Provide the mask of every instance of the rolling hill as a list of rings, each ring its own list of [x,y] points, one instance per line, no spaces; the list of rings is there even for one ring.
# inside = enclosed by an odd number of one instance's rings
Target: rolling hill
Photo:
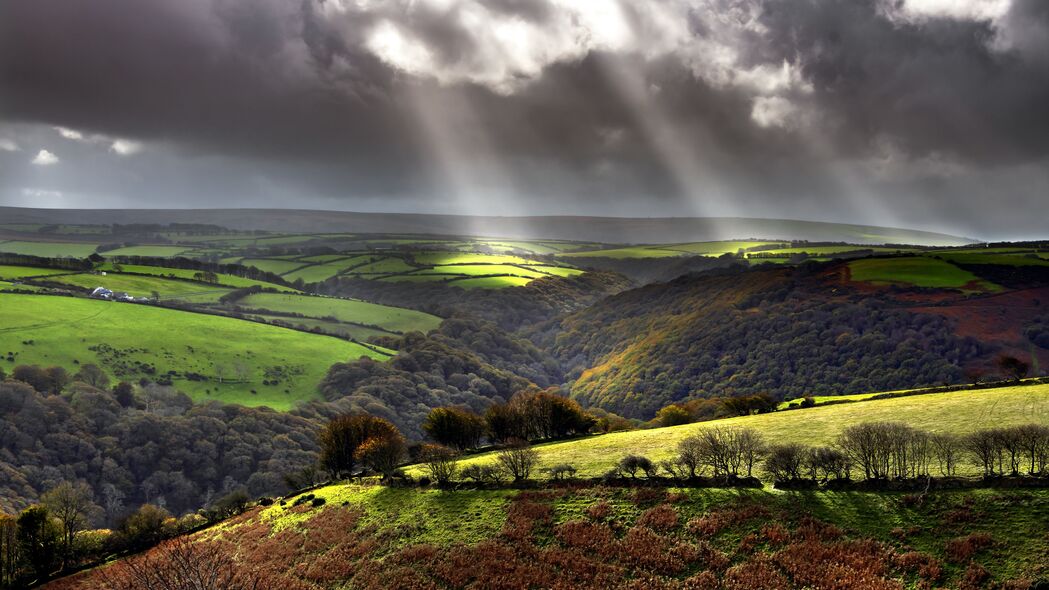
[[[0,350],[9,369],[22,364],[58,365],[75,374],[78,365],[93,363],[103,368],[113,379],[135,381],[142,378],[175,385],[198,401],[210,400],[288,410],[300,401],[320,398],[316,387],[332,363],[363,357],[386,359],[392,353],[344,340],[230,318],[140,305],[56,296],[9,294],[0,294]]]
[[[75,224],[188,223],[213,224],[231,228],[310,233],[335,232],[464,235],[474,235],[481,227],[484,234],[513,239],[566,239],[610,243],[677,243],[758,237],[776,240],[803,239],[813,241],[838,241],[865,244],[890,243],[945,246],[972,243],[972,239],[926,231],[833,223],[750,218],[631,218],[555,216],[541,217],[475,217],[440,215],[256,209],[160,210],[97,209],[87,210],[56,210],[1,207],[0,218],[15,224]]]

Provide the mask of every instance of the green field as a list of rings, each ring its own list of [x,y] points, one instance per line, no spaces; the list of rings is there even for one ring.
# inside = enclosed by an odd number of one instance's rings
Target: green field
[[[0,279],[7,280],[18,280],[31,277],[42,277],[54,275],[71,273],[75,271],[60,269],[0,265]]]
[[[287,410],[300,401],[318,398],[316,386],[333,363],[362,357],[387,358],[382,354],[353,342],[241,320],[140,305],[55,296],[0,294],[0,352],[13,353],[14,362],[2,361],[8,370],[18,364],[60,365],[75,374],[78,363],[96,363],[117,379],[137,380],[141,377],[157,380],[172,371],[172,384],[198,401],[210,400]],[[201,374],[206,381],[189,380],[187,373]],[[278,384],[263,385],[264,379]]]
[[[289,294],[259,293],[238,300],[237,305],[244,308],[250,308],[289,313],[297,313],[313,318],[319,319],[333,317],[342,322],[346,322],[378,326],[388,331],[401,333],[412,331],[428,332],[440,324],[441,318],[423,312],[353,300],[314,296],[302,296]],[[294,324],[295,317],[286,319]]]
[[[415,261],[420,264],[437,266],[442,265],[477,264],[527,264],[534,261],[516,256],[506,255],[492,255],[476,253],[441,252],[417,252],[414,256]]]
[[[1001,289],[997,285],[980,279],[975,275],[948,262],[924,256],[892,258],[874,258],[851,261],[848,265],[851,280],[859,282],[868,282],[876,284],[897,284],[936,288],[962,288],[981,291],[996,291]]]
[[[973,265],[987,264],[1011,266],[1049,266],[1049,260],[1045,260],[1041,256],[1028,252],[1013,254],[965,254],[943,253],[937,255],[953,263]]]
[[[46,242],[24,241],[0,241],[0,252],[4,252],[42,257],[57,258],[69,257],[84,258],[95,252],[98,245],[78,242]]]
[[[417,269],[417,267],[407,264],[403,259],[399,258],[390,257],[388,258],[381,258],[374,262],[348,268],[351,265],[347,265],[347,274],[357,275],[374,274],[387,274],[409,272]]]
[[[511,265],[499,264],[467,264],[465,265],[443,265],[435,266],[431,269],[425,269],[417,272],[416,274],[458,274],[466,276],[513,275],[529,278],[538,278],[545,275],[539,272],[525,268]]]
[[[120,271],[115,271],[115,266],[111,263],[104,263],[98,269],[109,272],[118,272],[127,274],[148,275],[169,278],[195,280],[193,276],[202,271],[188,269],[181,269],[151,266],[131,265],[120,265]],[[284,291],[293,291],[295,290],[281,285],[225,274],[216,274],[218,285],[236,288],[242,288],[259,285]]]
[[[170,279],[154,276],[109,273],[105,276],[86,273],[59,276],[48,279],[50,281],[91,290],[97,287],[104,287],[115,292],[125,292],[135,297],[150,297],[155,290],[160,296],[159,300],[179,300],[198,303],[207,303],[216,302],[222,296],[230,292],[231,288],[177,279]]]
[[[577,276],[584,273],[581,270],[572,268],[563,267],[547,266],[543,265],[539,266],[535,265],[531,265],[527,267],[543,274],[564,277]]]
[[[983,428],[1049,421],[1049,385],[1033,385],[980,390],[927,394],[825,406],[697,423],[671,427],[613,433],[569,441],[536,445],[542,464],[548,466],[566,462],[578,468],[580,476],[596,477],[605,473],[622,457],[628,454],[641,454],[655,461],[671,458],[679,441],[703,429],[714,427],[750,427],[760,432],[768,443],[800,443],[810,445],[830,445],[846,426],[867,421],[898,421],[933,432],[964,433]],[[494,452],[468,457],[462,464],[494,462]],[[418,474],[422,471],[416,466],[411,472]]]
[[[304,263],[293,261],[274,259],[245,258],[238,263],[244,266],[252,266],[265,272],[269,272],[281,275],[292,271],[304,266]]]
[[[295,281],[301,278],[304,283],[311,283],[320,282],[339,274],[342,268],[341,263],[332,263],[330,264],[315,264],[301,268],[297,270],[283,274],[281,277],[288,281]],[[295,261],[299,264],[303,261]]]
[[[770,254],[780,256],[788,257],[793,254],[805,253],[818,256],[827,256],[844,253],[859,251],[872,251],[876,253],[908,253],[921,251],[916,249],[876,246],[854,245],[836,245],[832,246],[803,246],[765,250],[752,253],[756,255],[763,254]]]
[[[489,277],[464,279],[451,281],[450,285],[468,289],[478,288],[491,289],[524,286],[531,282],[532,279],[512,276],[503,276],[499,277]]]
[[[248,317],[254,321],[259,321],[281,325],[289,325],[295,329],[310,331],[319,329],[328,334],[332,334],[362,342],[366,342],[373,337],[392,336],[389,331],[366,327],[355,324],[312,318],[291,317],[266,314],[248,313]]]
[[[108,257],[111,256],[132,256],[155,257],[172,257],[177,256],[186,252],[189,248],[182,246],[152,245],[141,245],[137,246],[130,246],[107,251],[101,254]]]

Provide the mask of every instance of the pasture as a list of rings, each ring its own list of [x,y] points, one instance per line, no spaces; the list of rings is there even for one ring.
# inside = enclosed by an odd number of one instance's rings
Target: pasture
[[[851,280],[855,282],[868,282],[873,284],[888,285],[892,284],[934,288],[950,288],[977,291],[999,291],[999,286],[979,278],[975,275],[948,262],[927,256],[890,258],[871,258],[852,261],[848,265]]]
[[[412,331],[426,332],[435,328],[441,323],[441,318],[418,311],[353,300],[326,297],[271,293],[260,293],[247,296],[237,301],[236,305],[243,308],[298,314],[315,319],[334,318],[339,322],[378,326],[390,332],[402,333]],[[294,323],[297,318],[289,318],[286,320]]]
[[[962,434],[978,429],[1049,421],[1049,385],[1032,385],[957,392],[936,393],[832,405],[709,421],[670,427],[611,433],[567,441],[542,444],[535,447],[544,467],[567,462],[577,468],[580,476],[597,477],[608,471],[619,459],[628,454],[640,454],[656,461],[672,458],[681,440],[702,430],[715,427],[746,427],[756,429],[768,443],[799,443],[809,445],[831,445],[846,426],[868,421],[897,421],[932,432]],[[466,457],[462,465],[490,463],[495,460],[495,452]],[[420,467],[412,467],[410,473],[422,474]]]
[[[242,320],[141,305],[56,296],[0,294],[0,352],[7,371],[19,364],[58,365],[75,374],[79,364],[96,363],[114,379],[136,381],[141,378],[170,383],[198,402],[209,400],[286,410],[291,409],[296,403],[317,398],[316,386],[333,363],[366,356],[384,360],[388,355],[349,341]]]
[[[79,258],[84,258],[95,252],[99,244],[93,243],[71,242],[45,242],[13,240],[9,241],[0,241],[0,253],[10,253],[51,258],[62,258],[66,257]]]
[[[159,293],[159,300],[179,300],[197,303],[206,303],[217,302],[219,298],[233,290],[226,287],[179,279],[170,279],[157,276],[108,273],[105,276],[89,273],[63,275],[47,278],[48,281],[81,288],[90,291],[97,287],[104,287],[115,292],[121,291],[136,297],[150,297],[153,292]]]

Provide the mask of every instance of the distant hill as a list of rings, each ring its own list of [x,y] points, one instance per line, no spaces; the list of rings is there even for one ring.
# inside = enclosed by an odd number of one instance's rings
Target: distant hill
[[[691,399],[769,393],[779,398],[841,394],[963,382],[974,373],[993,374],[996,355],[1009,354],[1032,361],[1032,371],[1046,363],[1048,352],[1031,340],[1044,312],[1037,302],[1048,292],[1044,285],[1007,293],[968,291],[961,287],[947,288],[851,281],[848,263],[813,264],[795,268],[728,269],[693,275],[620,293],[581,311],[535,329],[533,340],[560,360],[573,396],[585,406],[601,407],[625,416],[646,419],[667,404]],[[916,257],[882,259],[908,269]]]
[[[977,241],[969,238],[919,230],[807,221],[751,218],[632,218],[565,216],[495,217],[268,209],[45,209],[0,207],[0,218],[6,223],[84,224],[177,223],[202,223],[219,225],[233,229],[251,229],[288,232],[350,232],[494,236],[525,239],[568,239],[618,244],[637,243],[671,243],[752,238],[869,244],[889,243],[940,246],[963,245]]]

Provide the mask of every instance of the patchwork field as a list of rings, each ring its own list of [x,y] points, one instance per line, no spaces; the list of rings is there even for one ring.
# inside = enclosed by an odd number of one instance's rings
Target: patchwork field
[[[197,282],[153,276],[109,273],[105,276],[87,273],[62,275],[49,278],[48,281],[82,288],[88,290],[92,290],[97,287],[104,287],[115,292],[125,292],[135,297],[149,298],[154,291],[159,295],[158,300],[180,300],[199,303],[217,302],[219,298],[230,292],[231,288],[220,286],[212,286]]]
[[[53,258],[61,258],[65,257],[84,258],[95,252],[99,244],[93,244],[77,242],[51,242],[21,241],[14,240],[10,241],[0,241],[0,253],[10,253]]]
[[[383,360],[388,354],[345,340],[229,318],[171,310],[151,306],[52,296],[0,294],[0,352],[8,369],[20,364],[59,365],[75,374],[78,364],[96,363],[115,379],[138,380],[141,376],[156,381],[168,380],[197,401],[211,400],[288,410],[297,402],[317,398],[316,386],[332,363],[366,356]]]
[[[190,280],[195,280],[194,276],[200,272],[192,269],[181,269],[151,266],[131,265],[127,264],[119,265],[119,272],[112,263],[103,263],[98,269],[107,273],[116,272],[125,274],[146,275],[168,278],[176,278]],[[258,285],[293,293],[294,289],[275,284],[237,276],[218,273],[216,277],[218,285],[235,288],[243,288]]]
[[[710,421],[671,427],[614,433],[563,442],[548,443],[536,446],[542,464],[546,466],[567,463],[577,468],[580,476],[597,477],[608,471],[619,459],[628,454],[641,454],[655,461],[672,458],[679,441],[703,429],[715,427],[750,427],[761,433],[767,442],[830,445],[846,426],[867,421],[897,421],[932,432],[963,433],[985,428],[1049,421],[1049,385],[1032,385],[969,391],[926,394],[834,405]],[[484,453],[464,459],[463,465],[491,463],[495,460],[495,453]],[[413,467],[411,473],[422,474],[421,468]]]
[[[272,293],[251,294],[237,301],[237,305],[243,308],[300,314],[315,319],[333,318],[339,322],[378,326],[386,331],[398,333],[413,331],[426,332],[437,327],[442,320],[438,317],[417,311],[353,300],[314,296],[306,296]],[[294,322],[295,318],[287,320]]]

